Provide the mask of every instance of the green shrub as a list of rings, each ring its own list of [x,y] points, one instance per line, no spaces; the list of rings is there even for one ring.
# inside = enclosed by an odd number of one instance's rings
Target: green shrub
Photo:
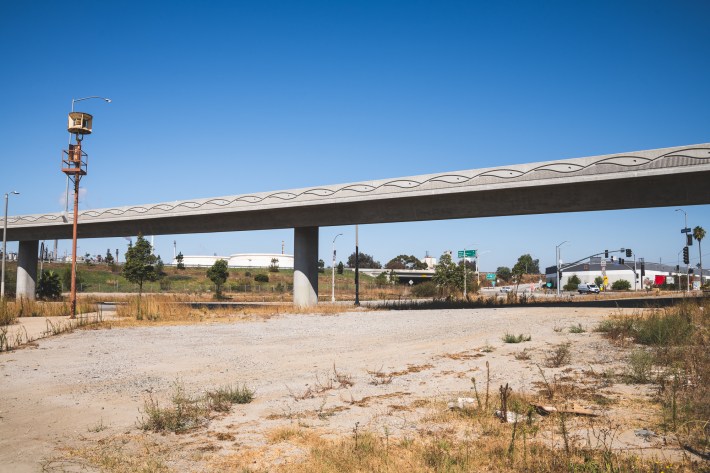
[[[211,410],[219,412],[228,412],[232,404],[246,404],[252,402],[255,393],[244,385],[242,387],[236,386],[226,386],[218,388],[217,390],[206,393],[206,398],[211,409]]]
[[[43,270],[37,285],[37,297],[42,300],[55,300],[61,298],[61,284],[59,275],[53,271],[49,270]]]
[[[635,383],[642,384],[650,382],[654,356],[649,351],[642,349],[637,349],[632,352],[629,359],[626,375],[630,382]]]
[[[261,274],[257,274],[254,276],[254,280],[257,282],[261,282],[268,283],[269,281],[269,277],[267,274],[259,273]]]
[[[506,343],[517,343],[526,342],[531,340],[531,335],[526,336],[522,334],[516,335],[508,333],[507,333],[503,336],[502,340]]]
[[[612,285],[612,289],[615,290],[629,290],[631,287],[631,283],[627,280],[625,280],[621,279],[623,280],[618,280],[613,283]]]
[[[575,325],[570,326],[569,328],[569,332],[572,333],[578,334],[579,333],[585,333],[586,331],[586,329],[580,324],[582,323],[578,323],[575,327]]]
[[[205,424],[208,419],[209,410],[202,400],[193,398],[187,395],[181,383],[176,382],[174,386],[175,390],[171,400],[172,404],[166,407],[161,407],[157,401],[151,396],[145,402],[142,417],[139,423],[139,427],[144,430],[149,430],[155,432],[183,432]]]
[[[436,297],[438,290],[436,285],[431,281],[427,281],[422,283],[414,285],[411,289],[411,292],[413,296],[421,298],[432,297]]]

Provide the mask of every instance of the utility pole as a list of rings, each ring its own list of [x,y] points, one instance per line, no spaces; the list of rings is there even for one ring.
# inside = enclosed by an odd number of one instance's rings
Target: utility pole
[[[355,306],[360,306],[359,295],[359,252],[358,229],[358,225],[356,224],[356,230],[355,234],[356,236],[355,259]]]
[[[342,235],[342,233],[339,234],[334,237],[333,242],[333,246],[332,251],[333,249],[332,258],[332,300],[330,300],[334,303],[336,299],[335,298],[335,268],[336,256],[335,241],[336,241],[338,237]]]

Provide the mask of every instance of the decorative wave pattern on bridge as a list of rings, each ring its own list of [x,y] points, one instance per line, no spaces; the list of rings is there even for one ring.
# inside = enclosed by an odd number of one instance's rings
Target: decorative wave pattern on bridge
[[[149,215],[188,210],[210,209],[230,207],[239,207],[260,204],[270,201],[289,201],[300,200],[309,201],[354,193],[360,194],[375,193],[385,194],[392,191],[417,190],[424,188],[437,189],[481,185],[507,181],[524,181],[548,179],[565,175],[595,175],[612,173],[620,169],[631,170],[657,169],[710,163],[710,147],[689,147],[671,151],[655,157],[648,157],[640,155],[623,155],[604,156],[597,160],[584,164],[578,163],[589,158],[578,159],[568,162],[562,161],[542,164],[538,166],[523,170],[514,167],[466,171],[425,176],[421,181],[411,178],[378,181],[375,185],[364,183],[347,184],[341,187],[321,187],[297,191],[287,191],[206,199],[198,201],[190,200],[171,203],[162,203],[149,206],[138,206],[80,211],[80,219],[97,219],[114,216]],[[60,221],[70,221],[61,213],[53,214],[16,216],[7,218],[10,224],[55,222]]]

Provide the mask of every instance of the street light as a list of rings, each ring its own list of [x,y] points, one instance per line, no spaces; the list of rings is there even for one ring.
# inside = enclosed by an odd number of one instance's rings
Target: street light
[[[9,193],[5,193],[4,196],[5,201],[4,216],[3,238],[2,259],[2,263],[0,289],[0,299],[3,299],[5,295],[5,272],[6,250],[6,237],[7,229],[8,211],[8,207],[9,195],[19,195],[20,192],[12,191]]]
[[[344,234],[341,233],[337,234],[333,240],[333,246],[332,267],[332,302],[335,302],[335,267],[336,255],[335,242],[338,237]]]
[[[556,283],[557,289],[557,296],[561,295],[560,294],[560,271],[561,267],[560,262],[560,247],[566,243],[568,243],[568,241],[564,241],[557,245],[556,246],[556,273],[557,285]]]

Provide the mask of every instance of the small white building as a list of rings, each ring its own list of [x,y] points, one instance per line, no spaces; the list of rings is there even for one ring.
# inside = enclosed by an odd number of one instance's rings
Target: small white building
[[[216,261],[221,259],[227,261],[228,267],[237,268],[267,268],[272,265],[272,260],[276,260],[276,263],[280,269],[293,269],[294,265],[294,260],[293,255],[289,255],[277,253],[240,253],[227,256],[199,256],[189,255],[183,256],[183,264],[187,267],[211,267]],[[177,266],[177,261],[175,258],[171,264]]]
[[[227,259],[229,267],[244,267],[248,268],[252,267],[259,268],[268,268],[274,260],[280,269],[293,269],[294,265],[294,259],[293,255],[289,255],[276,253],[240,253],[238,254],[233,254]]]

